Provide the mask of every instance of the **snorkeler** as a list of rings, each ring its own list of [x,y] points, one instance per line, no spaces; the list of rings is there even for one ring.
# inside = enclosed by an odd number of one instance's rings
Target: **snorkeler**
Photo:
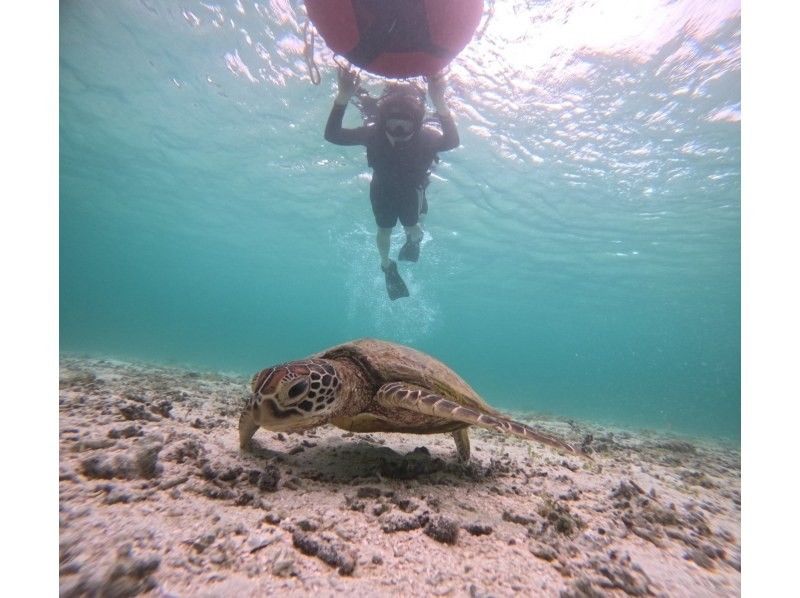
[[[406,232],[406,240],[398,254],[398,260],[418,262],[423,231],[420,225],[428,209],[425,191],[429,181],[430,169],[439,152],[457,148],[460,142],[456,126],[444,99],[446,80],[442,74],[428,80],[428,91],[442,130],[423,125],[425,114],[425,93],[413,84],[390,84],[376,101],[359,88],[357,72],[340,68],[338,76],[338,93],[327,122],[324,135],[326,140],[338,145],[366,145],[368,165],[374,170],[370,186],[370,200],[378,230],[376,240],[389,297],[393,300],[410,294],[397,269],[397,264],[389,258],[392,230],[399,219]],[[342,128],[343,117],[348,103],[357,91],[363,108],[372,105],[375,110],[375,121],[351,130]]]

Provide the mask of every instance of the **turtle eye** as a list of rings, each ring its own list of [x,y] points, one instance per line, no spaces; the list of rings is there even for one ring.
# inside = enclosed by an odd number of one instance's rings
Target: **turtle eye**
[[[308,382],[305,380],[299,380],[290,387],[288,391],[288,396],[290,399],[294,399],[304,393],[308,388]]]

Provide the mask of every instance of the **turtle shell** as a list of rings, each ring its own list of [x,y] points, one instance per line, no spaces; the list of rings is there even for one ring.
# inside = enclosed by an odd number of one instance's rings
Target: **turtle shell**
[[[347,360],[359,366],[366,374],[374,393],[386,382],[406,382],[420,386],[465,406],[469,406],[489,414],[499,414],[491,407],[454,371],[436,358],[411,348],[382,340],[365,338],[335,346],[313,356],[317,358],[336,360]],[[364,414],[345,421],[331,421],[336,425],[356,432],[377,431],[404,431],[420,433],[432,433],[455,430],[469,426],[461,422],[434,419],[423,415],[425,421],[415,425],[395,425],[391,421],[368,414]]]

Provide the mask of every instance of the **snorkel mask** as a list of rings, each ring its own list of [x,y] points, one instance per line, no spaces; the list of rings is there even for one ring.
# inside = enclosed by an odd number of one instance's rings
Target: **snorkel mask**
[[[390,140],[394,142],[402,142],[410,140],[418,128],[415,122],[409,116],[401,114],[396,114],[389,117],[385,123],[385,131]]]
[[[403,87],[388,88],[384,95],[378,102],[378,123],[384,130],[392,145],[398,142],[405,142],[411,139],[421,127],[425,112],[424,96],[420,94],[418,89],[412,86],[401,86]]]

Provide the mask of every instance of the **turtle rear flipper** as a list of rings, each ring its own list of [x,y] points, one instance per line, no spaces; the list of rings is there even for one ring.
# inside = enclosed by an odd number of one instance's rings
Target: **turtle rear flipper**
[[[470,444],[468,432],[468,428],[462,428],[462,429],[453,431],[452,435],[455,441],[459,458],[460,460],[465,462],[469,460],[470,454]]]
[[[445,419],[450,419],[516,436],[523,439],[536,441],[554,448],[574,454],[582,454],[568,443],[516,421],[494,414],[483,412],[469,406],[465,406],[416,385],[399,382],[391,382],[380,387],[375,398],[381,404],[387,407],[406,409]],[[464,458],[461,441],[456,438],[460,456]],[[466,444],[467,456],[469,448]]]

